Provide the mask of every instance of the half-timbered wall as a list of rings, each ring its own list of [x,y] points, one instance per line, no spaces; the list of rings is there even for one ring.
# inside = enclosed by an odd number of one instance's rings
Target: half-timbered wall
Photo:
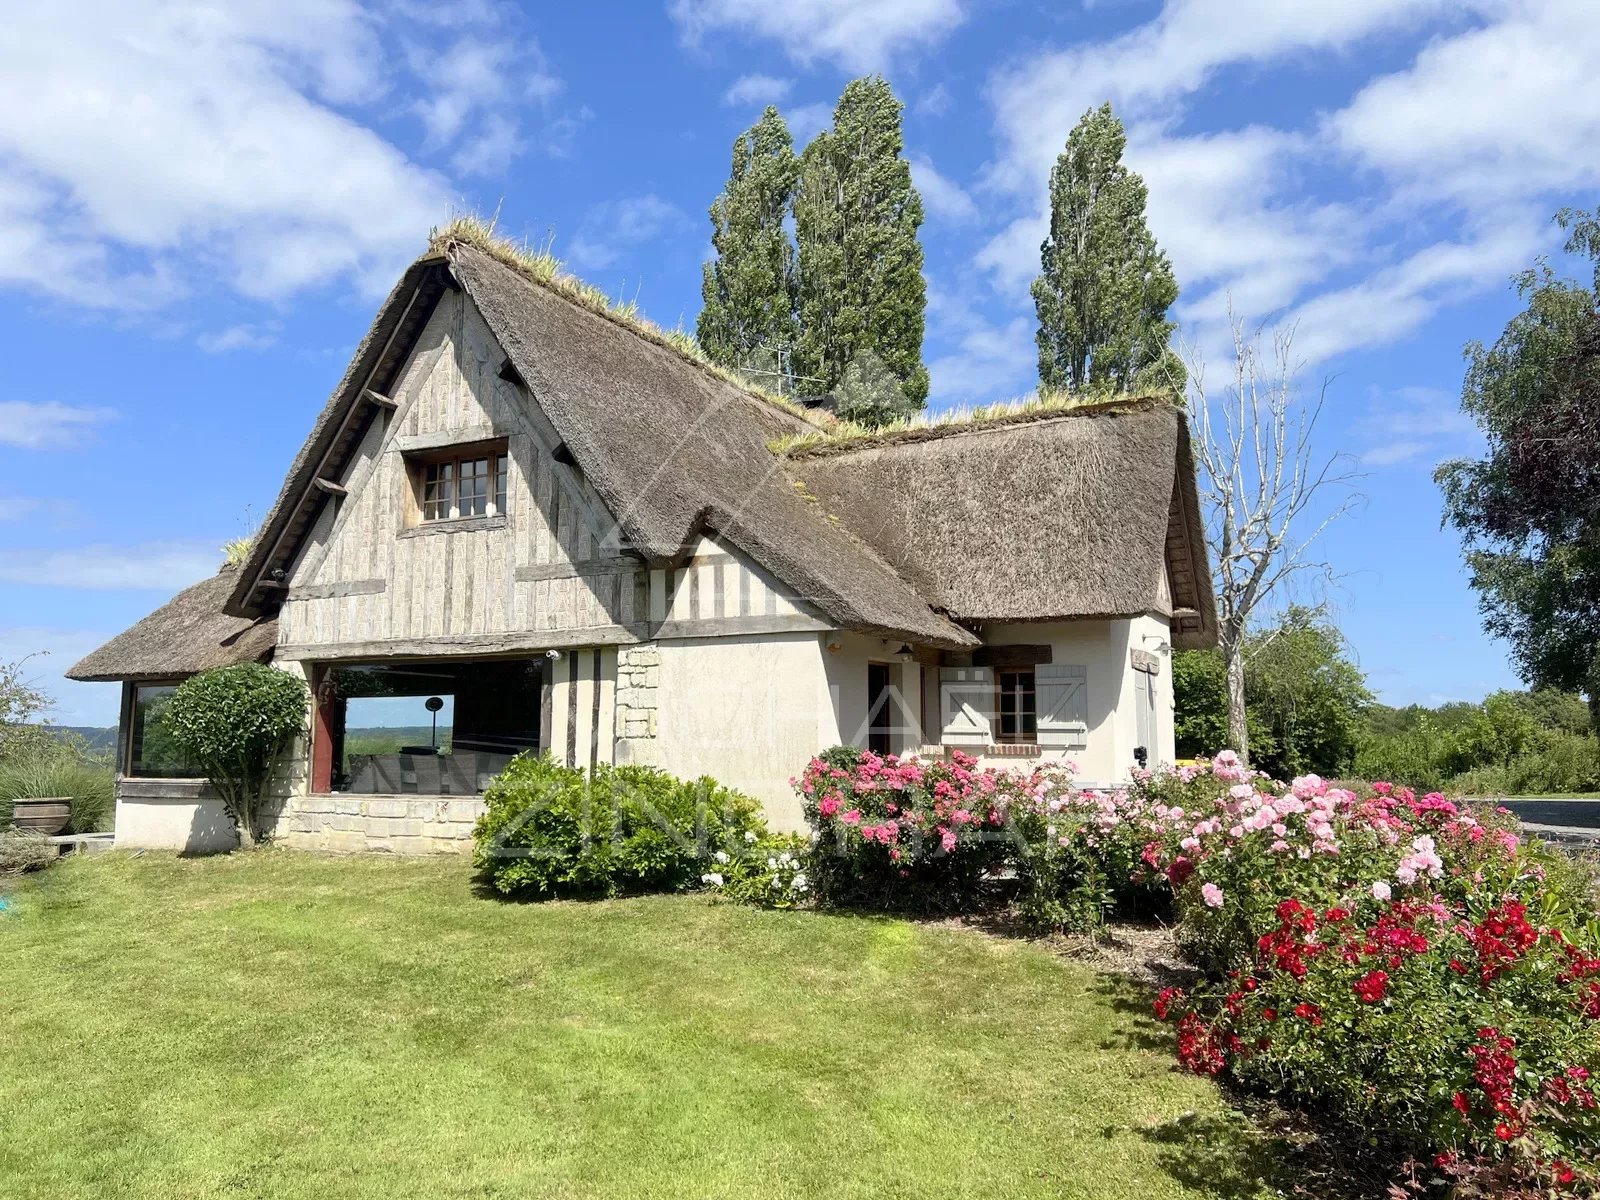
[[[376,407],[359,451],[338,482],[348,494],[329,497],[291,576],[280,620],[280,657],[353,657],[387,653],[492,652],[632,639],[628,628],[643,619],[644,577],[616,537],[613,520],[577,468],[555,461],[558,438],[520,384],[500,377],[504,355],[474,306],[461,293],[447,293],[436,308],[393,391],[393,413]],[[417,522],[409,455],[503,438],[508,453],[507,512],[494,517],[430,524]]]

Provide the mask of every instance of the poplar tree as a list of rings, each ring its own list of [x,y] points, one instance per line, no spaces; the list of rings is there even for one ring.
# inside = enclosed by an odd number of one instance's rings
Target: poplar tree
[[[922,251],[917,234],[925,214],[903,153],[902,106],[882,76],[852,80],[836,107],[832,128],[819,133],[802,154],[795,203],[798,274],[798,337],[793,364],[806,389],[825,393],[837,387],[856,356],[871,351],[901,386],[909,412],[924,407],[930,381],[922,359],[926,298]]]
[[[795,270],[794,251],[785,224],[793,196],[798,166],[789,129],[776,108],[769,106],[757,123],[734,142],[730,179],[710,209],[715,257],[703,265],[703,307],[697,322],[697,338],[703,350],[715,361],[734,368],[750,368],[757,360],[772,361],[778,349],[794,344]]]
[[[1037,337],[1040,385],[1047,389],[1101,388],[1125,392],[1159,384],[1182,389],[1185,377],[1183,366],[1168,344],[1175,325],[1165,317],[1179,291],[1168,258],[1159,248],[1145,221],[1147,190],[1142,178],[1122,164],[1127,134],[1109,104],[1087,112],[1070,136],[1050,175],[1051,229],[1041,248],[1042,271],[1031,287],[1039,322]]]

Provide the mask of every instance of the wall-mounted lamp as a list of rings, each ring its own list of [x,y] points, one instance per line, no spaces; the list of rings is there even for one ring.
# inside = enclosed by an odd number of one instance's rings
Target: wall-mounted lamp
[[[1143,643],[1147,646],[1154,642],[1154,652],[1163,655],[1168,655],[1171,651],[1170,643],[1158,635],[1147,634],[1142,636]]]
[[[826,643],[826,649],[829,654],[838,654],[842,649],[842,643],[836,640],[831,640]]]
[[[908,663],[913,661],[915,657],[913,650],[908,644],[902,643],[893,656],[896,660],[902,663]]]

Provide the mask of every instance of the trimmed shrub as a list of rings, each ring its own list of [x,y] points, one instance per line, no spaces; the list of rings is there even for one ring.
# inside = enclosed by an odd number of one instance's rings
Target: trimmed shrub
[[[503,894],[534,898],[615,896],[632,893],[681,891],[701,885],[703,876],[715,870],[718,852],[731,858],[764,836],[765,830],[756,802],[707,778],[685,781],[648,766],[600,766],[590,773],[556,764],[553,759],[524,754],[513,761],[485,793],[486,811],[475,829],[474,863],[487,883]]]
[[[958,752],[948,761],[923,763],[840,746],[811,760],[797,785],[815,838],[810,860],[812,884],[820,904],[899,911],[958,912],[980,907],[995,875],[1017,856],[1017,836],[1010,824],[1010,811],[1027,800],[1031,777],[1020,773],[975,770],[976,760]]]
[[[165,722],[186,758],[200,768],[220,795],[227,812],[237,826],[241,848],[250,848],[256,841],[256,816],[274,766],[294,736],[305,729],[308,691],[302,679],[260,663],[245,663],[202,672],[187,679],[173,692],[164,709]]]
[[[43,834],[30,830],[11,829],[0,831],[0,874],[18,873],[46,868],[55,862],[58,856],[58,850]]]
[[[110,830],[114,812],[114,774],[109,768],[80,761],[67,750],[57,749],[33,753],[0,766],[0,828],[11,822],[13,800],[64,797],[70,801],[70,816],[67,831],[74,834]]]

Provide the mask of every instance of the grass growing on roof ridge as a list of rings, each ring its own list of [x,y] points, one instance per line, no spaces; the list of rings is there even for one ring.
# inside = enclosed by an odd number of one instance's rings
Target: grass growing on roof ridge
[[[429,250],[440,253],[453,244],[467,244],[579,305],[684,358],[705,371],[759,399],[820,428],[828,415],[810,411],[781,395],[768,390],[709,358],[692,335],[683,329],[666,330],[641,314],[636,301],[614,300],[602,290],[565,270],[562,261],[546,249],[538,249],[525,242],[519,243],[497,233],[493,223],[475,214],[462,214],[430,232]]]
[[[1174,404],[1172,395],[1162,392],[1124,394],[1045,391],[1021,399],[977,406],[963,406],[931,414],[924,412],[877,428],[842,419],[814,433],[790,435],[771,440],[767,446],[776,454],[797,458],[962,431],[974,427],[1024,423],[1066,413],[1090,413],[1137,407],[1154,402]]]

